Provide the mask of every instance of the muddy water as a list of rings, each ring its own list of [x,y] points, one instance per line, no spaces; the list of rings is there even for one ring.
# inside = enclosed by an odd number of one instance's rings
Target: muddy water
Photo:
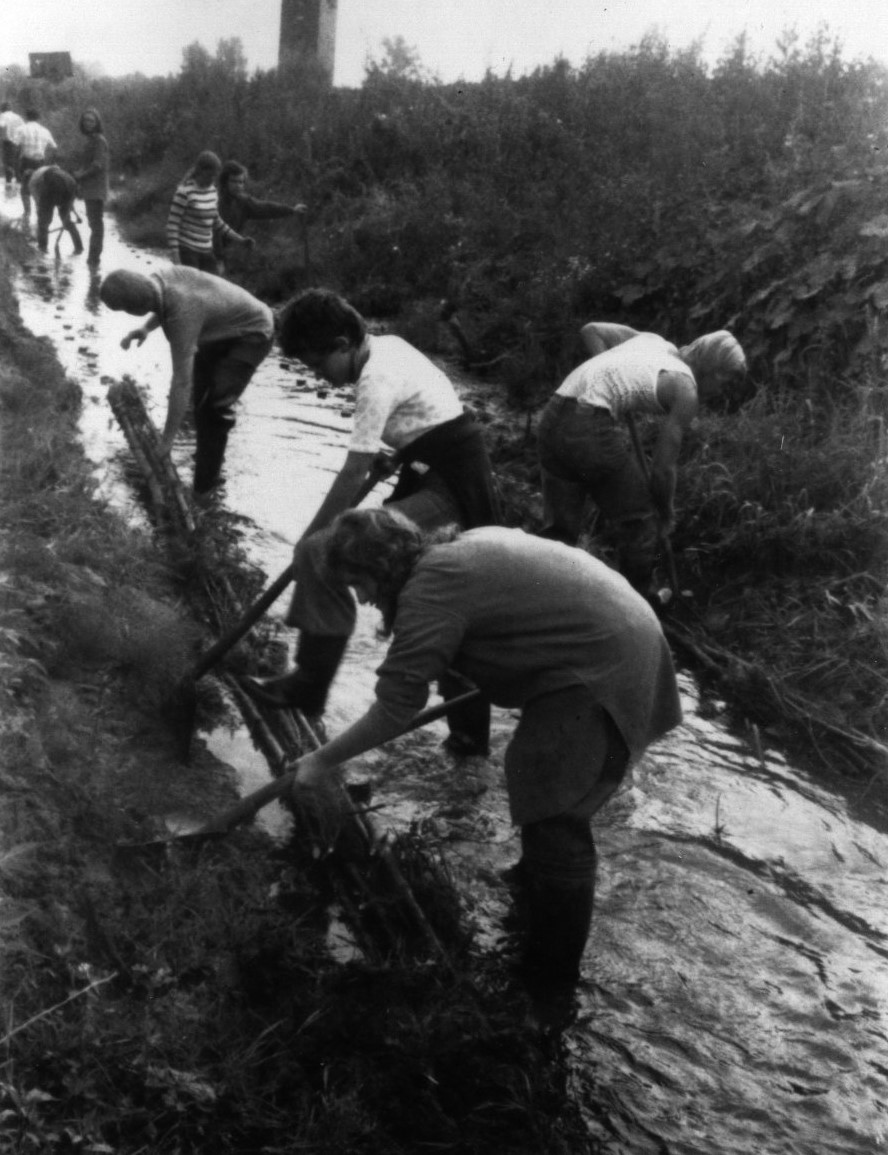
[[[759,753],[722,723],[717,703],[701,708],[692,678],[682,677],[687,722],[644,758],[626,787],[595,820],[601,863],[596,921],[586,958],[579,1021],[567,1036],[574,1093],[585,1111],[591,1134],[608,1138],[614,1152],[688,1155],[865,1155],[888,1146],[888,839],[843,798],[769,750]],[[313,513],[342,459],[350,415],[347,394],[320,394],[302,370],[273,356],[259,369],[242,403],[227,462],[226,506],[242,518],[248,553],[272,577],[288,563],[293,542]],[[508,822],[501,773],[502,753],[514,719],[497,711],[493,757],[456,765],[440,752],[441,728],[411,735],[393,753],[368,755],[355,771],[374,776],[385,822],[396,830],[417,823],[442,842],[485,945],[495,950],[507,898],[497,872],[516,858],[516,840]],[[118,342],[134,321],[99,306],[96,283],[65,237],[61,260],[35,254],[17,281],[23,319],[30,329],[53,339],[64,366],[84,389],[83,439],[104,493],[137,517],[120,471],[124,443],[106,401],[107,383],[127,372],[149,387],[155,421],[163,417],[170,358],[161,333],[124,354]],[[358,630],[333,692],[328,724],[332,732],[357,715],[372,693],[373,671],[382,653],[371,611],[361,611]],[[148,272],[164,258],[123,245],[109,220],[104,270],[122,266]],[[251,781],[264,770],[242,734],[220,741],[219,751]],[[175,453],[183,477],[190,477],[190,446],[183,441]],[[18,215],[18,202],[6,200],[5,215]]]

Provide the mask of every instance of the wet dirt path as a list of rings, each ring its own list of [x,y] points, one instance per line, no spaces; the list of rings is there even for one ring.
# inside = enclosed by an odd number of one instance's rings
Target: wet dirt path
[[[866,822],[865,803],[855,806],[767,749],[762,756],[723,724],[717,702],[702,707],[692,678],[682,675],[686,723],[645,756],[628,785],[595,820],[601,863],[595,925],[586,957],[580,1019],[567,1036],[574,1094],[583,1105],[591,1133],[608,1138],[614,1152],[684,1155],[868,1155],[888,1146],[888,836]],[[257,373],[242,402],[227,459],[224,505],[242,519],[247,553],[272,579],[288,563],[294,541],[317,507],[342,459],[350,417],[348,393],[321,393],[301,369],[272,355]],[[416,824],[441,842],[486,946],[496,950],[508,898],[497,873],[515,859],[517,844],[508,822],[501,772],[502,754],[514,719],[497,711],[493,757],[457,765],[440,752],[441,726],[409,736],[393,752],[368,754],[354,772],[373,776],[384,823],[396,830]],[[107,385],[127,372],[149,389],[151,416],[162,422],[169,371],[168,346],[157,332],[140,349],[120,350],[119,341],[135,320],[100,307],[97,282],[64,239],[61,260],[35,253],[17,281],[23,323],[53,341],[63,365],[84,390],[82,437],[104,494],[133,518],[141,516],[121,476],[125,442],[107,405]],[[382,654],[372,611],[361,610],[359,627],[331,697],[328,726],[332,733],[358,714],[370,699],[375,668]],[[265,771],[244,734],[211,737],[217,754],[237,767],[248,790]],[[149,271],[165,259],[122,243],[110,218],[103,270],[124,267]],[[189,480],[191,447],[183,440],[174,454],[183,479]],[[0,212],[17,217],[20,205],[9,197]]]

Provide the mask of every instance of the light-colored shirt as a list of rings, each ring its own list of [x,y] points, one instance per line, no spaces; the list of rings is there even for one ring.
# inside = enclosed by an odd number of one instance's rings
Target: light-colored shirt
[[[6,140],[15,142],[18,129],[23,125],[23,118],[10,109],[0,114],[0,140]]]
[[[49,148],[55,149],[57,145],[52,135],[47,128],[37,121],[24,121],[16,131],[15,142],[20,149],[22,158],[29,160],[44,160]]]
[[[353,432],[349,444],[350,452],[376,453],[382,443],[396,450],[402,449],[427,431],[461,415],[463,407],[447,375],[410,344],[396,335],[369,337],[370,354],[357,381]]]
[[[640,413],[661,416],[665,413],[657,398],[657,384],[660,372],[679,373],[694,379],[691,370],[679,357],[675,346],[655,334],[640,334],[587,360],[570,373],[558,389],[555,395],[576,399],[579,405],[607,409],[615,420],[629,413]]]
[[[376,709],[403,725],[426,704],[429,684],[451,667],[467,675],[490,701],[504,707],[519,707],[542,694],[578,686],[585,687],[612,717],[633,757],[680,721],[681,713],[670,651],[655,612],[623,577],[584,551],[541,539],[517,529],[486,527],[468,531],[452,542],[433,546],[422,556],[400,594],[389,651],[378,672]]]

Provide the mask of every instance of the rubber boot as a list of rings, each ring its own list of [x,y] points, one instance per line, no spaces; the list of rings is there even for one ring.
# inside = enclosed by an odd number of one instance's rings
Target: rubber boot
[[[478,698],[448,711],[446,716],[450,733],[443,746],[455,757],[484,756],[489,755],[491,714],[489,702],[482,698]],[[473,684],[455,673],[448,673],[438,680],[439,691],[446,702],[473,689]]]
[[[576,1013],[576,989],[580,976],[580,967],[591,924],[594,899],[594,877],[584,882],[557,883],[532,877],[523,889],[522,900],[526,922],[526,937],[519,969],[520,978],[530,998],[536,1020],[543,1029],[561,1031],[569,1025]]]
[[[195,494],[204,494],[218,482],[224,458],[231,425],[219,422],[208,422],[197,419],[196,424],[196,445],[193,487]]]
[[[244,677],[240,682],[250,696],[268,706],[275,708],[293,708],[312,715],[322,714],[329,690],[347,646],[348,636],[318,635],[303,631],[298,645],[295,670],[281,676],[269,678]]]

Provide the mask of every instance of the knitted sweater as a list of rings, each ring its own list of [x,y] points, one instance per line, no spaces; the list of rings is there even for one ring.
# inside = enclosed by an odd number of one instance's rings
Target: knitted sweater
[[[180,246],[202,253],[212,253],[214,231],[230,238],[236,238],[237,234],[222,221],[218,211],[218,193],[214,186],[203,188],[187,179],[177,189],[172,201],[167,222],[167,238],[170,249],[177,255]]]

